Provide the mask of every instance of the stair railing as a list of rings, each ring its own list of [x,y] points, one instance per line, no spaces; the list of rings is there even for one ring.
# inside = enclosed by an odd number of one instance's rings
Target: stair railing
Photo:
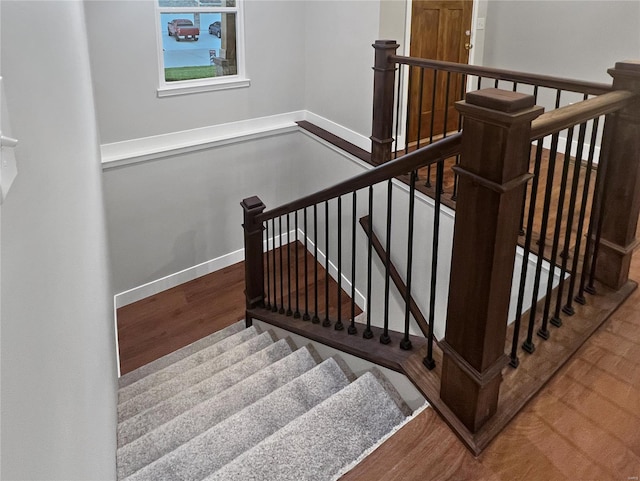
[[[244,201],[247,316],[275,323],[286,317],[324,326],[327,340],[346,327],[350,339],[377,337],[380,342],[366,346],[359,342],[352,353],[366,357],[366,350],[375,350],[380,359],[388,356],[376,345],[391,343],[409,351],[416,338],[410,335],[410,299],[420,302],[428,296],[428,329],[423,364],[432,370],[439,355],[444,361],[422,385],[413,367],[406,372],[472,451],[478,453],[567,358],[544,362],[555,364],[535,381],[513,388],[498,402],[505,365],[519,366],[518,348],[528,264],[535,264],[535,278],[523,351],[533,353],[533,330],[543,339],[549,338],[549,325],[560,327],[559,311],[571,316],[574,300],[579,303],[599,286],[626,293],[636,285],[628,280],[629,261],[633,252],[640,200],[640,63],[622,62],[608,72],[615,78],[612,87],[540,76],[475,69],[474,75],[535,85],[533,94],[493,88],[466,93],[465,100],[454,103],[462,126],[461,133],[443,132],[439,139],[405,149],[404,156],[392,151],[399,110],[395,105],[395,42],[376,42],[375,92],[372,152],[380,165],[354,178],[269,211],[256,196]],[[430,292],[412,293],[414,243],[424,249],[425,236],[414,238],[416,186],[419,169],[435,169],[433,212],[428,223],[431,234]],[[445,161],[454,158],[457,182],[455,222],[451,263],[438,244]],[[406,284],[404,330],[398,338],[390,327],[390,257],[403,261]],[[434,317],[438,270],[450,268],[445,337],[434,347]],[[543,81],[561,97],[564,90],[580,93],[582,100],[573,105],[565,105],[543,114],[535,99]],[[408,212],[401,215],[393,196],[394,177],[409,174]],[[376,265],[372,255],[373,224],[385,231],[383,265]],[[382,297],[382,327],[372,325],[373,300]],[[356,235],[357,218],[368,216],[368,236]],[[395,235],[401,218],[405,244],[398,248]],[[381,270],[385,286],[377,290],[371,275]],[[510,306],[517,304],[517,321],[508,328]],[[513,277],[520,282],[516,300],[510,298]],[[542,198],[542,225],[536,226],[538,199]],[[342,296],[350,297],[347,317],[342,312]],[[354,322],[361,307],[365,312],[365,325]],[[556,158],[562,171],[560,183],[555,176]],[[508,329],[513,329],[507,342],[513,351],[504,353]],[[553,189],[560,190],[559,198],[551,202]],[[523,256],[521,266],[516,265],[516,254]],[[552,294],[557,301],[552,313]],[[527,196],[527,182],[533,184]],[[558,146],[564,137],[564,150]]]
[[[385,219],[385,248],[390,252],[389,246],[401,235],[407,255],[405,275],[407,279],[407,299],[411,299],[411,275],[413,268],[413,254],[416,197],[415,192],[416,172],[418,168],[438,164],[459,152],[461,135],[457,134],[442,141],[418,150],[333,186],[284,205],[267,211],[260,198],[254,197],[243,200],[245,239],[246,292],[248,317],[283,316],[305,321],[338,331],[346,330],[349,335],[361,334],[364,339],[378,338],[381,344],[395,343],[405,350],[411,349],[410,302],[401,308],[405,311],[401,338],[394,338],[396,329],[389,329],[392,316],[390,274],[392,266],[389,254],[383,263],[385,284],[382,293],[373,294],[376,268],[372,254],[372,224],[369,224],[369,238],[358,241],[357,219],[365,216]],[[403,213],[394,207],[394,191],[400,183],[393,179],[408,172],[413,180],[407,198],[409,205],[408,212]],[[440,206],[436,199],[428,229],[432,231],[432,270],[437,271]],[[433,321],[425,334],[427,341],[426,365],[433,367]],[[432,288],[429,318],[434,319],[436,290]],[[365,306],[357,306],[357,285],[364,291]],[[365,326],[358,325],[355,319],[363,307],[365,312]],[[375,296],[384,300],[379,310],[371,304]],[[372,315],[377,309],[380,321],[375,323]],[[343,313],[343,298],[348,301],[347,312]],[[351,291],[345,293],[343,286]]]

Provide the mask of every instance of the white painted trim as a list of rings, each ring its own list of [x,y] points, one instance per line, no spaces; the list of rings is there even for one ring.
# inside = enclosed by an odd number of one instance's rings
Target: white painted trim
[[[118,330],[117,317],[117,303],[116,296],[114,296],[113,301],[113,306],[114,328],[114,332],[116,352],[117,377],[120,378],[122,374],[121,373],[120,363],[119,344]]]
[[[219,79],[216,83],[206,82],[199,82],[187,83],[188,81],[183,81],[176,84],[169,84],[162,86],[157,89],[157,94],[158,98],[163,98],[181,95],[185,95],[204,92],[250,87],[251,83],[250,79],[244,78],[240,78],[236,75]]]
[[[185,269],[120,293],[114,296],[114,307],[117,309],[145,298],[219,270],[244,260],[244,249],[237,250],[216,258]],[[282,237],[282,243],[285,244],[289,242],[289,238],[296,238],[295,231],[291,230],[288,234],[287,232],[280,236],[270,237],[269,241],[272,247],[276,242],[279,246],[280,237]],[[263,241],[263,249],[267,250],[267,241]]]
[[[344,139],[365,150],[370,152],[370,142],[369,138],[325,118],[305,110],[300,110],[269,116],[175,132],[105,144],[101,144],[101,152],[103,171],[128,165],[212,148],[224,145],[278,135],[296,131],[308,132],[297,126],[296,122],[306,120]]]
[[[338,136],[347,141],[368,152],[371,152],[371,142],[370,138],[332,121],[309,111],[305,111],[305,116],[304,120],[308,121],[325,130],[333,134]]]
[[[169,289],[224,268],[244,260],[244,249],[240,249],[219,257],[185,269],[120,293],[115,295],[115,307],[117,309],[163,291]]]
[[[290,132],[299,129],[296,122],[304,119],[305,111],[294,111],[287,113],[235,122],[210,126],[189,130],[175,132],[111,143],[101,145],[101,151],[103,170],[107,170],[125,165],[157,159],[211,148],[232,143],[246,141]]]
[[[369,169],[373,168],[372,165],[353,155],[349,153],[337,146],[316,135],[315,134],[304,129],[300,129],[301,133],[311,138],[322,145],[364,169]]]

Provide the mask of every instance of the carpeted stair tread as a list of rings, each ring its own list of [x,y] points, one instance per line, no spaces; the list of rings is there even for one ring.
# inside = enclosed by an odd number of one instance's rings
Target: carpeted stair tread
[[[200,480],[232,460],[243,452],[260,442],[296,418],[348,385],[349,381],[343,370],[334,359],[329,359],[231,416],[129,477],[126,481],[170,481]]]
[[[275,343],[255,353],[243,360],[211,376],[183,391],[120,423],[118,427],[118,448],[129,443],[186,411],[272,364],[284,358],[293,352],[292,343],[286,339],[281,339]]]
[[[118,406],[118,421],[122,422],[198,383],[216,373],[225,369],[274,343],[273,334],[269,332],[265,332],[256,337],[252,337],[247,341],[216,357],[199,364],[181,374],[175,376],[163,383],[158,385]]]
[[[308,348],[302,348],[206,401],[119,449],[117,453],[118,479],[122,479],[177,448],[232,415],[300,376],[305,376],[309,370],[316,366],[317,358]],[[345,377],[343,370],[341,376]]]
[[[219,331],[213,333],[173,352],[140,367],[132,371],[121,376],[118,381],[118,386],[121,389],[143,378],[193,354],[245,329],[245,321],[241,320]]]
[[[222,354],[223,353],[245,342],[251,338],[256,337],[259,333],[255,327],[252,327],[233,334],[210,346],[200,350],[186,357],[127,386],[119,390],[119,404],[124,403],[136,396],[160,384],[165,382],[179,374]]]
[[[287,425],[206,478],[205,481],[245,481],[249,480],[312,481],[330,480],[349,464],[406,418],[396,403],[372,373],[367,372],[353,383]]]

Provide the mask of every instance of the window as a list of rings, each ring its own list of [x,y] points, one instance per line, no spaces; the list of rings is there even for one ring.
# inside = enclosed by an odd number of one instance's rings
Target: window
[[[158,53],[160,69],[158,96],[164,96],[234,87],[249,86],[249,80],[245,78],[242,26],[242,0],[157,0],[158,44]]]

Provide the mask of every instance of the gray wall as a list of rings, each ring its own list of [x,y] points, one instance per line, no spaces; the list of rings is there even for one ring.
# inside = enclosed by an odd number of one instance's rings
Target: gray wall
[[[368,137],[371,131],[373,84],[372,70],[374,55],[371,45],[378,37],[380,17],[380,1],[346,1],[334,2],[310,1],[305,3],[306,13],[304,20],[306,27],[306,85],[305,108],[312,112]]]
[[[251,81],[251,87],[161,98],[157,98],[158,72],[154,2],[133,0],[117,1],[98,0],[85,2],[87,25],[99,128],[102,143],[108,143],[299,110],[303,108],[304,90],[305,39],[303,13],[305,2],[293,1],[271,1],[249,0],[245,5],[246,72]]]
[[[640,58],[640,1],[519,1],[489,0],[486,23],[484,54],[484,65],[603,82],[612,81],[605,71],[617,61]]]
[[[1,358],[1,439],[2,457],[1,478],[9,480],[70,480],[115,479],[116,374],[112,303],[109,294],[109,275],[98,147],[83,10],[81,2],[2,2],[1,62],[13,132],[20,142],[16,150],[19,174],[2,207],[1,315],[2,319]]]
[[[289,133],[266,138],[233,144],[175,157],[170,157],[115,169],[104,172],[105,192],[113,275],[113,293],[118,293],[243,248],[241,199],[258,194],[268,207],[274,207],[299,196],[306,177],[306,164],[299,133]]]

